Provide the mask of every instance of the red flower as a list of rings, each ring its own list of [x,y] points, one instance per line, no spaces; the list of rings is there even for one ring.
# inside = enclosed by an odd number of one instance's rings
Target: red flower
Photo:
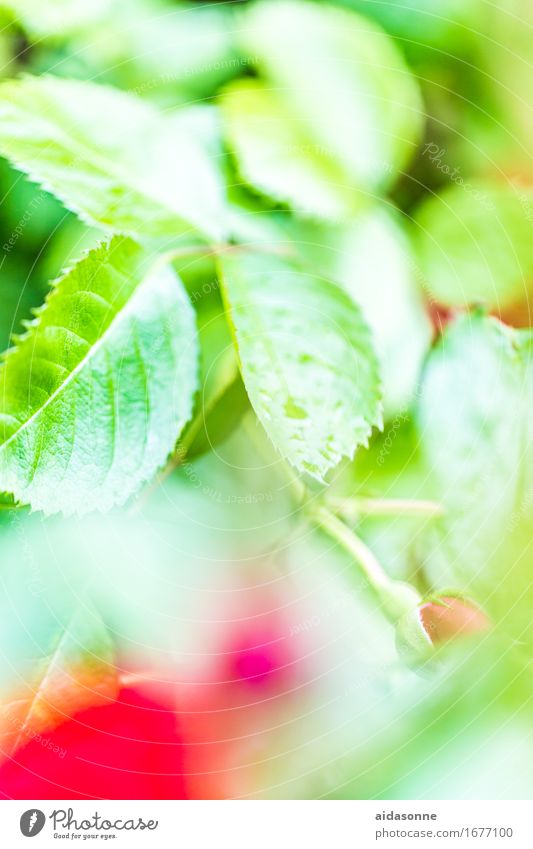
[[[0,768],[0,794],[3,798],[26,799],[185,799],[184,778],[182,774],[182,743],[177,732],[175,712],[169,700],[143,693],[140,687],[123,687],[116,702],[82,711],[51,733],[36,737],[15,752]]]

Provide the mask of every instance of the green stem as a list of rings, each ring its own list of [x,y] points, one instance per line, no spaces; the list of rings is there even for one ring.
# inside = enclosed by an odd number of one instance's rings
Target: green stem
[[[409,583],[393,580],[385,571],[374,554],[362,540],[336,516],[324,506],[316,506],[310,509],[310,515],[313,521],[327,533],[354,558],[367,582],[373,590],[381,604],[385,613],[392,622],[396,622],[407,612],[421,602],[421,595]]]
[[[360,497],[348,498],[331,497],[327,501],[335,512],[351,520],[356,519],[361,516],[426,516],[430,519],[444,515],[444,509],[439,503],[428,500],[394,499],[377,499]]]
[[[243,253],[253,252],[270,254],[290,258],[295,256],[294,251],[288,247],[276,245],[269,245],[264,243],[256,244],[237,244],[219,243],[221,244],[203,245],[190,245],[185,247],[172,249],[160,255],[159,258],[162,262],[167,263],[182,259],[182,258],[200,256],[211,256],[216,257],[224,254]]]
[[[326,508],[321,506],[313,508],[311,514],[316,523],[341,544],[344,549],[354,557],[369,584],[378,592],[385,586],[389,584],[391,580],[373,553],[359,537],[348,528],[345,524]]]

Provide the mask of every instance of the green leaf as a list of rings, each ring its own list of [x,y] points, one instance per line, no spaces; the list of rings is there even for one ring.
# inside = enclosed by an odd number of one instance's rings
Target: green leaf
[[[297,266],[272,256],[238,254],[222,257],[223,285],[234,329],[244,383],[255,411],[277,449],[300,472],[306,472],[319,480],[345,456],[352,457],[357,446],[367,442],[373,426],[381,423],[381,412],[378,367],[369,332],[358,308],[345,292],[327,280],[303,271]]]
[[[37,736],[49,733],[65,721],[84,709],[108,703],[116,697],[118,690],[118,676],[114,665],[113,646],[104,623],[92,607],[87,604],[76,608],[69,619],[62,623],[58,622],[49,640],[48,651],[31,663],[25,675],[19,676],[15,690],[0,703],[0,760],[9,757]]]
[[[380,363],[383,382],[384,417],[392,419],[395,415],[407,413],[420,378],[423,361],[431,341],[432,328],[415,275],[416,265],[409,240],[401,225],[401,216],[390,213],[388,206],[376,204],[361,211],[343,225],[328,226],[307,222],[295,222],[292,233],[295,245],[306,267],[319,269],[321,273],[342,285],[359,305],[372,333]]]
[[[275,245],[284,246],[296,251],[303,267],[311,269],[343,286],[360,308],[372,334],[379,360],[383,386],[383,400],[385,419],[406,415],[419,383],[424,359],[431,341],[432,326],[416,276],[416,264],[411,243],[402,224],[402,217],[391,209],[391,204],[375,204],[361,209],[344,224],[304,220],[282,213],[254,210],[247,214],[244,209],[236,207],[231,212],[233,235],[238,242],[255,244],[263,242],[266,249]]]
[[[392,419],[397,415],[405,416],[415,394],[433,331],[416,276],[416,264],[410,240],[402,224],[402,217],[391,209],[391,203],[364,206],[344,224],[303,220],[282,212],[272,212],[253,209],[248,212],[242,207],[235,206],[230,211],[233,237],[239,242],[264,245],[265,249],[284,247],[295,251],[302,266],[342,285],[361,309],[372,334],[379,360],[383,386],[383,403],[385,418]]]
[[[391,39],[372,22],[352,12],[298,0],[279,0],[279,2],[261,2],[249,6],[243,20],[242,38],[250,56],[256,57],[270,84],[295,120],[301,122],[302,132],[312,149],[318,150],[344,172],[346,185],[358,188],[383,189],[402,171],[415,149],[422,131],[422,106],[417,84]]]
[[[90,224],[140,238],[172,238],[202,234],[217,239],[222,238],[223,200],[219,177],[207,152],[193,139],[187,125],[186,112],[167,117],[135,96],[105,86],[47,76],[25,77],[0,84],[0,152],[33,180],[52,192],[68,207]]]
[[[415,265],[408,240],[397,219],[382,209],[376,208],[361,215],[343,230],[339,230],[338,249],[334,278],[343,284],[358,303],[373,334],[383,377],[383,397],[386,416],[390,418],[399,413],[405,413],[411,402],[420,378],[423,360],[430,345],[432,330],[414,274]]]
[[[227,4],[213,5],[173,5],[157,0],[113,0],[111,12],[99,26],[95,26],[88,37],[87,32],[81,33],[78,42],[71,46],[74,61],[83,62],[90,74],[95,67],[121,87],[133,90],[141,96],[162,99],[172,105],[178,102],[200,102],[203,98],[211,96],[220,84],[240,73],[249,63],[235,51],[235,27],[234,10]]]
[[[81,513],[96,508],[104,510],[124,501],[163,464],[190,415],[196,383],[197,343],[193,312],[177,275],[127,238],[115,237],[112,241],[93,250],[58,281],[36,319],[8,353],[0,369],[0,489],[13,493],[17,499],[45,512]]]
[[[533,527],[533,432],[531,411],[533,407],[533,349],[529,331],[515,331],[490,318],[474,315],[462,319],[449,328],[442,342],[430,357],[426,370],[418,414],[421,443],[436,498],[443,503],[446,512],[434,549],[428,556],[427,562],[434,584],[453,583],[487,606],[490,613],[524,639],[526,629],[532,639],[530,611],[532,602],[530,540]]]
[[[444,61],[454,55],[460,54],[470,46],[477,33],[474,28],[490,13],[482,7],[480,0],[470,0],[469,4],[460,0],[397,0],[393,3],[377,3],[372,0],[340,0],[343,4],[373,18],[389,32],[400,39],[405,50],[414,57],[421,55],[425,59],[429,53],[429,60],[441,66]],[[450,52],[445,54],[435,52],[435,46]]]
[[[16,22],[31,36],[37,40],[52,37],[64,37],[87,27],[101,20],[111,7],[111,0],[94,0],[88,3],[83,0],[55,0],[49,3],[38,0],[0,0],[0,11],[6,11],[12,14]]]
[[[430,294],[441,304],[452,306],[463,306],[482,301],[490,308],[499,310],[527,300],[533,278],[533,191],[524,187],[494,184],[487,181],[477,180],[463,185],[454,185],[426,201],[417,212],[415,220],[416,229],[415,236],[420,262]]]
[[[338,219],[351,214],[361,202],[360,195],[348,181],[342,168],[318,145],[311,142],[302,121],[277,94],[258,81],[244,80],[227,87],[221,101],[226,136],[237,158],[239,173],[245,181],[272,198],[289,204],[304,215],[326,219]]]

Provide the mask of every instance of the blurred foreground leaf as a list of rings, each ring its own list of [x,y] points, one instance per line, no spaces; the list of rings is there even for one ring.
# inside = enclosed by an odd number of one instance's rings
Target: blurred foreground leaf
[[[31,740],[51,732],[60,724],[84,709],[106,703],[115,698],[118,691],[118,678],[114,665],[113,646],[103,622],[94,610],[86,605],[75,608],[70,619],[65,624],[57,623],[56,632],[50,641],[49,652],[32,663],[26,680],[17,684],[12,698],[6,698],[0,706],[0,757],[4,759],[12,755]]]
[[[490,634],[482,639],[467,640],[443,653],[439,667],[418,678],[409,691],[394,690],[395,714],[366,745],[346,755],[335,763],[336,772],[346,776],[346,783],[337,787],[335,796],[347,798],[410,799],[529,799],[533,790],[533,739],[530,720],[530,706],[533,684],[530,666],[509,642]]]

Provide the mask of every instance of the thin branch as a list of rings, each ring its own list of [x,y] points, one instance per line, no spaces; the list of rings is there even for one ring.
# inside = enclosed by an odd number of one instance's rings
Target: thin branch
[[[361,516],[424,516],[430,518],[435,518],[444,515],[444,507],[437,502],[426,500],[396,499],[378,499],[358,497],[346,498],[330,497],[327,502],[335,512],[353,521]]]
[[[310,515],[313,521],[327,533],[353,557],[366,580],[375,593],[382,607],[383,611],[392,623],[397,623],[403,615],[420,603],[421,597],[417,590],[409,583],[392,579],[387,573],[371,550],[359,537],[338,518],[325,507],[320,506],[310,509]]]
[[[296,258],[294,250],[287,246],[282,246],[275,244],[260,243],[238,244],[221,243],[209,245],[189,245],[185,247],[172,249],[160,255],[161,261],[166,263],[175,261],[184,258],[198,256],[218,256],[226,254],[245,253],[263,253],[290,258]]]
[[[321,527],[332,537],[349,553],[354,557],[369,584],[379,593],[382,588],[390,586],[391,580],[373,553],[359,537],[339,519],[325,507],[317,506],[311,510],[310,514],[316,524]]]

